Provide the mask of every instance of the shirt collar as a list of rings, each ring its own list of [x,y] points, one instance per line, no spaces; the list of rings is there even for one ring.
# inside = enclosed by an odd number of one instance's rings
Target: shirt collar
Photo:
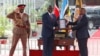
[[[50,15],[53,14],[48,12],[49,16]]]

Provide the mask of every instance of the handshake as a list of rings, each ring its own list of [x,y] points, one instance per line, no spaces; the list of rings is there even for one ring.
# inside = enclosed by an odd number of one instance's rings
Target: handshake
[[[68,30],[72,30],[72,25],[68,24],[70,23],[70,21],[66,19],[66,25]]]

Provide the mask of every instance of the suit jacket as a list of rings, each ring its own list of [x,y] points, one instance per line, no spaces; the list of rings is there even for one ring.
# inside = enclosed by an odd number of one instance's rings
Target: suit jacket
[[[76,37],[79,38],[89,38],[90,36],[89,37],[88,26],[88,20],[86,16],[87,15],[83,15],[81,19],[76,21],[77,22],[69,22],[69,25],[76,25],[73,27],[72,28],[73,31],[76,30]]]
[[[52,14],[53,18],[50,17],[49,13],[45,13],[44,15],[43,13],[42,20],[43,24],[42,29],[42,37],[49,37],[53,35],[54,34],[54,30],[53,27],[56,27],[58,25],[57,22],[56,18],[54,14],[53,15]]]

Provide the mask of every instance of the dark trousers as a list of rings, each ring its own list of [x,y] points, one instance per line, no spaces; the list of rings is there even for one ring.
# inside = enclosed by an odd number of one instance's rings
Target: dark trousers
[[[52,37],[43,37],[43,56],[52,56],[53,45],[54,41],[54,36],[50,36]]]
[[[78,39],[77,38],[78,42],[80,53],[81,56],[88,56],[88,51],[87,44],[88,38],[81,38],[83,39]]]

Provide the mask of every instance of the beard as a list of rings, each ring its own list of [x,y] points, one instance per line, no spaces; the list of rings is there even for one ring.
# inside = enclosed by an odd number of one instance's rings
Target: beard
[[[20,10],[20,13],[23,13],[24,11],[25,10]]]
[[[23,13],[25,11],[20,11],[20,13]]]

